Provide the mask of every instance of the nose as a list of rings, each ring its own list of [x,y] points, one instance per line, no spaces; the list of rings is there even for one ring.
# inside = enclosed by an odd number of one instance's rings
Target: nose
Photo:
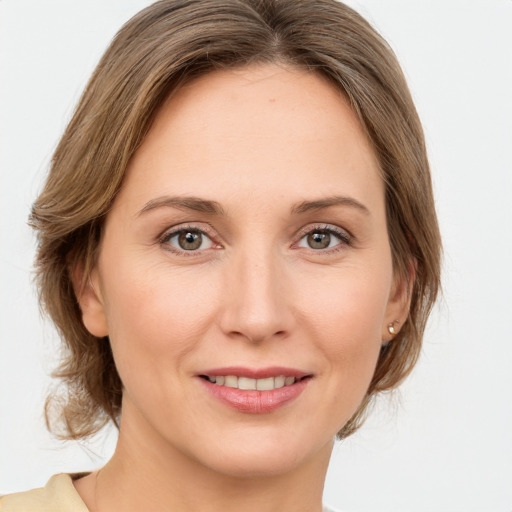
[[[253,343],[261,343],[267,340],[287,337],[293,329],[294,321],[293,309],[291,305],[290,282],[283,264],[277,256],[269,251],[265,254],[240,255],[235,262],[231,261],[226,271],[226,288],[220,315],[220,327],[228,337],[244,339]]]

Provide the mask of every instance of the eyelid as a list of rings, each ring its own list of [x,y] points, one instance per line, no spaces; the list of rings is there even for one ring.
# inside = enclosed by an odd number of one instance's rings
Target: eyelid
[[[316,231],[322,231],[330,233],[340,239],[340,243],[333,247],[324,249],[316,249],[310,248],[310,250],[318,254],[323,253],[335,252],[348,246],[352,245],[354,237],[349,231],[333,224],[316,224],[312,225],[309,225],[298,231],[297,240],[294,244],[295,246],[306,236]]]
[[[185,224],[179,224],[170,228],[168,228],[160,234],[157,238],[158,243],[163,246],[166,245],[165,249],[175,254],[190,257],[198,256],[211,249],[217,249],[222,248],[217,236],[211,232],[212,230],[208,225],[208,229],[205,229],[196,224],[190,223]],[[175,236],[186,231],[193,231],[198,232],[207,237],[212,242],[213,247],[205,249],[187,251],[185,250],[181,250],[168,244],[169,240]]]
[[[197,257],[212,249],[218,249],[223,248],[216,233],[208,224],[200,223],[196,224],[192,223],[184,223],[168,228],[157,237],[157,240],[160,245],[166,245],[165,249],[175,254],[190,257]],[[348,230],[332,224],[319,223],[308,225],[298,231],[296,235],[296,240],[292,245],[293,248],[298,248],[298,243],[306,236],[315,231],[322,231],[330,233],[339,239],[340,243],[332,247],[324,249],[317,249],[309,248],[310,251],[317,254],[327,254],[336,252],[352,245],[354,240],[353,236]],[[209,248],[189,251],[179,249],[166,243],[174,236],[188,230],[198,232],[205,236],[212,242],[213,246]],[[302,248],[308,250],[307,246]]]

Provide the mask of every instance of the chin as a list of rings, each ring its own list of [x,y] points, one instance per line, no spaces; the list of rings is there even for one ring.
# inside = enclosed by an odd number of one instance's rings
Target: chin
[[[334,438],[325,439],[321,441],[315,440],[314,435],[301,436],[295,431],[287,430],[276,435],[271,435],[267,432],[255,432],[241,439],[231,439],[223,443],[212,443],[202,454],[203,464],[218,473],[237,478],[274,477],[290,473],[311,461],[326,458],[328,461]]]
[[[265,454],[242,454],[238,453],[224,456],[213,461],[209,465],[212,470],[219,474],[235,478],[252,478],[275,477],[293,472],[300,464],[301,460],[295,455],[290,457],[283,453]]]

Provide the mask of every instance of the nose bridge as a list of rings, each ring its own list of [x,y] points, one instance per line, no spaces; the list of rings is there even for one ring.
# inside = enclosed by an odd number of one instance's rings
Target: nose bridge
[[[268,246],[257,250],[246,250],[236,254],[228,270],[230,274],[225,305],[222,315],[222,329],[227,334],[241,336],[253,342],[259,342],[277,335],[284,336],[291,328],[292,316],[288,301],[289,297],[287,293],[286,275],[282,260],[273,248]]]

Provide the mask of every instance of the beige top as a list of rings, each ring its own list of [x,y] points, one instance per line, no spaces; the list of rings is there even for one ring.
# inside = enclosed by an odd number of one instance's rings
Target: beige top
[[[53,475],[45,486],[45,487],[7,495],[0,498],[0,512],[89,512],[85,504],[82,500],[74,487],[72,477],[85,476],[86,473],[76,475],[64,474]],[[336,512],[332,509],[324,507],[323,512]]]
[[[0,498],[0,512],[89,512],[86,506],[75,489],[71,475],[67,474],[57,474],[50,478],[45,487],[7,495]]]

